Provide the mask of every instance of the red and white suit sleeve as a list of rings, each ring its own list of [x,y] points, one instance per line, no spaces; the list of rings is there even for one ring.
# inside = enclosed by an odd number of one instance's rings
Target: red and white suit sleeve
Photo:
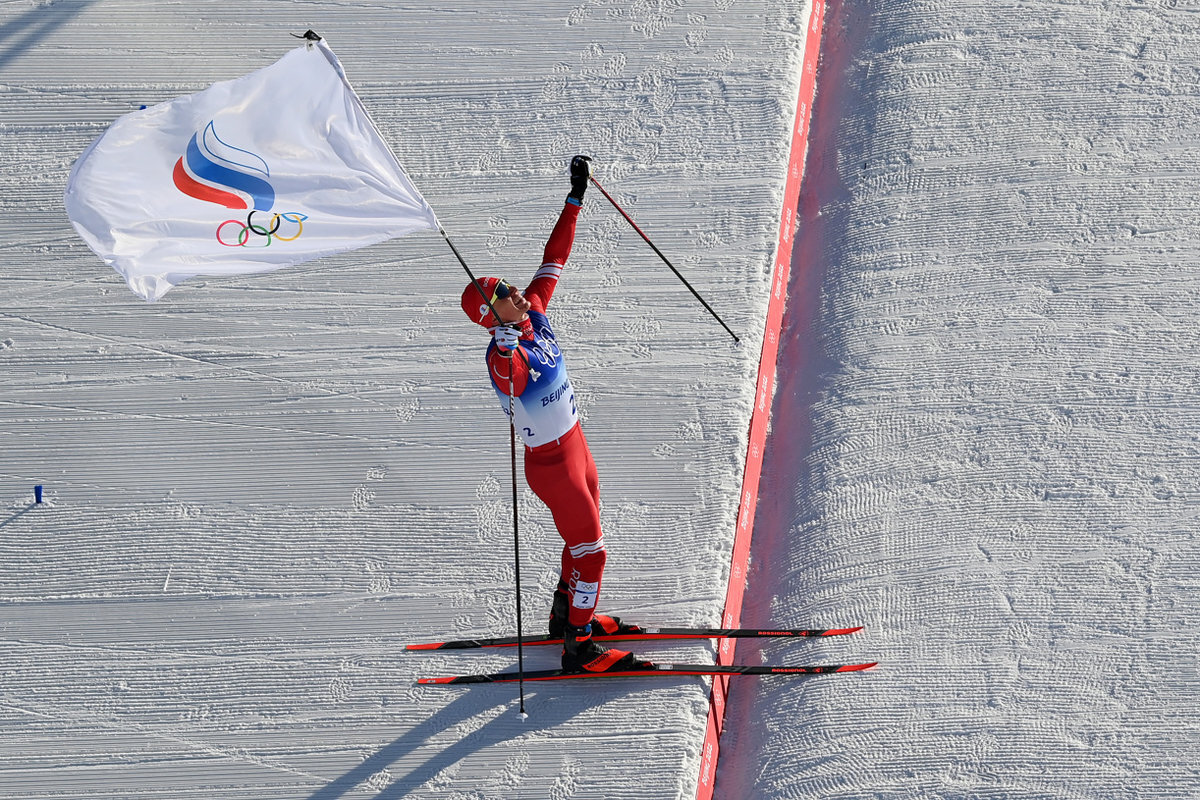
[[[536,309],[544,313],[552,296],[572,249],[575,236],[577,220],[581,206],[568,199],[544,249],[542,264],[524,293]]]

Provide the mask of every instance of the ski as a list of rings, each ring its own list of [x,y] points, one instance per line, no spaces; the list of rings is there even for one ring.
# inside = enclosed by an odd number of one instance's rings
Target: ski
[[[808,630],[800,629],[776,629],[679,627],[673,628],[640,628],[629,632],[609,635],[593,634],[594,641],[678,640],[724,638],[790,638],[821,637],[851,634],[863,629],[859,627]],[[511,647],[518,644],[517,636],[510,636],[409,644],[405,649],[417,651]],[[521,643],[525,646],[562,645],[562,638],[546,637],[525,637]]]
[[[522,680],[529,682],[579,679],[725,675],[812,675],[860,671],[876,666],[876,662],[858,664],[811,666],[757,666],[735,665],[729,666],[694,664],[653,664],[647,668],[604,672],[582,672],[555,670],[527,671],[523,673],[510,672],[426,678],[417,679],[417,684],[442,686],[485,683],[507,683]]]

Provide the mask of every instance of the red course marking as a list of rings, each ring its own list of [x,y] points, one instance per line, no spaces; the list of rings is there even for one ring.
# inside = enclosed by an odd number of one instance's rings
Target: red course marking
[[[797,220],[800,187],[808,141],[809,126],[826,0],[813,0],[807,35],[784,197],[771,294],[760,361],[755,406],[751,417],[749,442],[724,612],[721,626],[728,628],[739,627],[754,516],[763,461],[777,355],[792,253],[792,238]],[[718,676],[713,679],[696,796],[697,800],[712,800],[729,683],[729,676]],[[716,663],[726,665],[732,663],[736,640],[721,640]]]

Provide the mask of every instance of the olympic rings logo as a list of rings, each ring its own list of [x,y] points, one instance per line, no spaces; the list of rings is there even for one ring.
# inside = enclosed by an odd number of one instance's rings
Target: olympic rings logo
[[[271,218],[268,226],[257,224],[252,219],[259,210],[252,210],[245,221],[231,219],[220,223],[216,231],[216,239],[222,245],[229,247],[268,247],[275,241],[289,242],[297,239],[303,234],[303,223],[309,216],[296,212],[275,213]]]

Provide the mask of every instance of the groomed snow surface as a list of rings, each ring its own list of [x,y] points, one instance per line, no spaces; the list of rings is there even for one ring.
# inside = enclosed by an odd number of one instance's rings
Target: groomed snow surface
[[[743,617],[785,625],[833,614],[870,627],[854,649],[882,660],[878,670],[855,680],[757,684],[732,696],[719,783],[744,798],[962,798],[1095,800],[1200,797],[1200,540],[1200,357],[1197,176],[1200,172],[1200,10],[1194,3],[990,2],[836,3],[828,13],[792,288],[793,317],[782,347],[773,431],[755,533],[756,560]],[[767,663],[789,657],[781,645],[761,648]]]
[[[372,4],[8,0],[0,3],[0,645],[0,796],[8,799],[693,798],[708,691],[701,679],[529,686],[521,722],[513,687],[416,688],[415,677],[512,667],[513,654],[413,655],[400,650],[409,641],[512,631],[508,432],[482,371],[482,338],[456,308],[464,277],[439,236],[417,236],[265,276],[188,282],[154,305],[141,303],[75,236],[62,212],[61,191],[74,157],[117,116],[275,61],[307,27],[325,34],[383,133],[477,272],[531,275],[566,190],[565,163],[575,151],[595,154],[600,178],[746,341],[738,349],[594,191],[551,314],[567,351],[601,477],[609,555],[603,606],[649,624],[715,624],[720,618],[808,8],[778,1]],[[882,661],[871,673],[735,683],[716,788],[719,798],[1192,798],[1200,794],[1198,467],[1200,419],[1196,175],[1200,173],[1200,11],[1186,3],[836,2],[829,10],[744,622],[772,626],[869,626],[839,641],[738,646],[741,662]],[[556,538],[548,514],[521,485],[527,627],[539,627],[557,574]],[[709,645],[660,645],[641,652],[673,661],[711,659]],[[554,653],[528,652],[528,666],[551,666]]]

